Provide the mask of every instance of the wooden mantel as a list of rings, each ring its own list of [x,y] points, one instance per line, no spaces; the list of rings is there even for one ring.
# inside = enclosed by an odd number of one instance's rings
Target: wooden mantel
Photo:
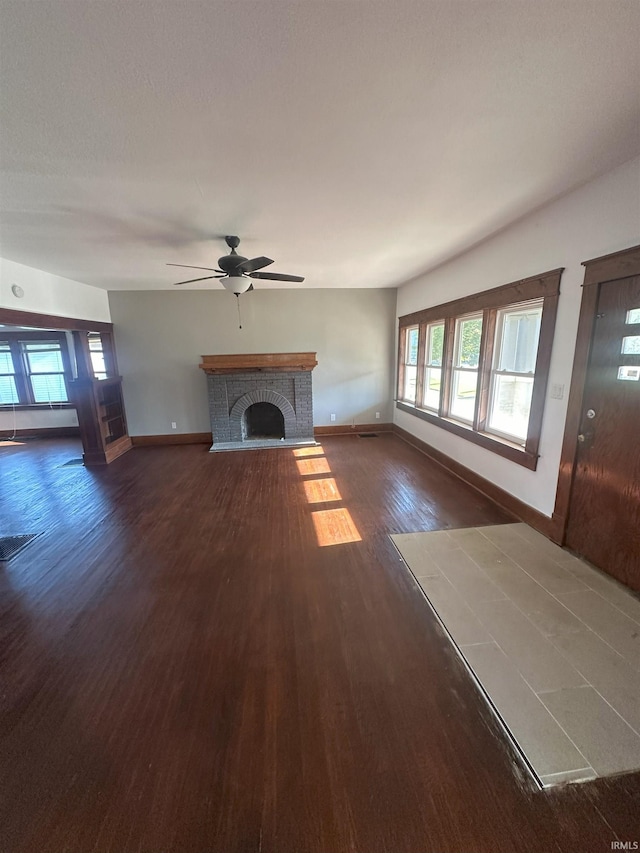
[[[318,364],[315,351],[294,353],[243,354],[209,355],[203,355],[199,367],[208,374],[214,374],[256,371],[266,372],[283,371],[310,371]]]

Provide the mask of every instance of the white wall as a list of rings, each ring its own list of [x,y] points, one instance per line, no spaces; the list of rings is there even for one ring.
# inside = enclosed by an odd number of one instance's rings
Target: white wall
[[[363,290],[310,289],[274,290],[258,285],[256,290],[240,297],[243,328],[239,330],[236,297],[221,288],[213,290],[111,292],[109,296],[130,435],[171,434],[171,421],[177,422],[177,433],[210,431],[205,374],[197,367],[203,354],[316,351],[319,364],[313,371],[314,425],[330,425],[330,413],[336,413],[336,424],[373,423],[377,411],[381,412],[380,423],[392,421],[395,309],[397,292],[393,289]]]
[[[553,202],[450,262],[398,290],[398,316],[556,268],[564,266],[548,388],[553,384],[564,384],[564,399],[546,399],[538,469],[532,472],[400,410],[395,410],[395,423],[547,515],[553,511],[578,318],[584,269],[580,262],[640,244],[640,158],[637,158]]]
[[[0,431],[9,431],[19,434],[23,430],[57,428],[78,426],[77,414],[75,409],[57,409],[54,405],[51,409],[17,410],[4,410],[0,412]]]
[[[0,258],[0,307],[24,311],[83,319],[110,322],[108,295],[106,291],[11,261]],[[25,295],[21,298],[14,297],[11,288],[13,284],[20,285]]]
[[[4,259],[0,258],[0,307],[23,311],[92,320],[110,322],[108,295],[106,291]],[[75,410],[37,410],[0,411],[0,430],[5,430],[76,426],[78,422]],[[24,296],[20,299],[13,294],[11,288],[14,283],[24,290]]]

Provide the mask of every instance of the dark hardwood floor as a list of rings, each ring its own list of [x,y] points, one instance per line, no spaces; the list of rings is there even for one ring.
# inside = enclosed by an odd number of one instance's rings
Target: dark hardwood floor
[[[359,852],[522,853],[610,851],[612,841],[640,841],[640,773],[540,793],[527,777],[388,538],[388,533],[509,522],[508,515],[394,436],[325,438],[324,457],[297,456],[289,449],[209,454],[203,446],[136,448],[103,470],[60,466],[81,452],[75,440],[61,440],[0,447],[0,534],[44,533],[0,571],[0,851],[9,852],[147,851],[301,853]]]

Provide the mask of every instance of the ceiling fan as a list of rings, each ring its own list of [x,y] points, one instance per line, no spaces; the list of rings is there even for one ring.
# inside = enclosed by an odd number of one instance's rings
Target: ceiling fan
[[[251,279],[260,279],[273,281],[304,282],[304,277],[259,271],[274,262],[265,256],[248,259],[235,252],[241,240],[236,236],[226,236],[225,240],[230,249],[230,253],[218,259],[219,269],[208,268],[179,264],[166,264],[169,265],[211,271],[217,273],[215,275],[174,283],[179,285],[212,279],[220,279],[224,287],[237,295],[253,290],[253,284]]]

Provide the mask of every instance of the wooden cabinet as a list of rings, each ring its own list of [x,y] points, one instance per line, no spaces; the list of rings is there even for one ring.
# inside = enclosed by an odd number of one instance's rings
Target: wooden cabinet
[[[86,465],[96,465],[107,464],[130,449],[132,445],[127,429],[121,386],[122,379],[118,376],[104,379],[78,378],[70,383],[73,402],[76,407],[84,452],[83,458]]]

